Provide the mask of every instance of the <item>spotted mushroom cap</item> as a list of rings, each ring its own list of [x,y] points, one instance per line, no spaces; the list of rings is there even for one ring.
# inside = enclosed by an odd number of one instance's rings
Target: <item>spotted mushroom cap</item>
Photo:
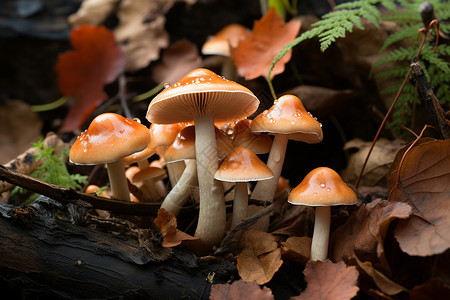
[[[205,116],[213,116],[216,122],[230,122],[250,115],[256,110],[259,105],[259,101],[255,95],[248,89],[241,85],[222,77],[207,69],[201,68],[193,70],[176,83],[167,87],[154,98],[149,105],[146,117],[151,123],[164,124],[193,121],[196,117]]]
[[[351,188],[347,186],[337,172],[327,167],[320,167],[310,171],[299,185],[291,191],[288,198],[288,202],[296,205],[319,206],[352,205],[357,202],[357,197]]]
[[[150,141],[148,128],[137,122],[114,113],[105,113],[98,116],[92,121],[87,130],[80,135],[71,147],[69,155],[69,159],[72,163],[79,164],[100,164],[113,162],[131,154],[145,149]]]
[[[216,172],[214,178],[221,181],[238,182],[265,180],[272,178],[274,175],[270,168],[261,161],[250,149],[243,147],[237,147],[226,157]]]
[[[302,141],[306,143],[318,143],[322,141],[323,135],[321,125],[309,112],[307,112],[299,98],[292,95],[285,95],[274,101],[274,105],[270,109],[263,112],[254,118],[251,124],[251,130],[254,132],[267,132],[270,134],[289,134],[289,138],[293,140]]]

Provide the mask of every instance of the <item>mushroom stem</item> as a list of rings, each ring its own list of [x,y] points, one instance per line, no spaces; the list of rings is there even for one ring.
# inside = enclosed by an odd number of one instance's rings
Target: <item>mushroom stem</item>
[[[233,213],[232,218],[231,229],[232,229],[238,225],[243,219],[247,218],[248,202],[248,191],[247,182],[236,182],[235,187],[235,196],[233,204]]]
[[[199,238],[204,248],[210,249],[214,246],[219,244],[223,237],[225,231],[226,213],[222,184],[214,179],[214,175],[218,167],[217,149],[214,124],[214,118],[211,116],[201,116],[194,119],[195,129],[195,145],[197,164],[197,170],[199,186],[200,200],[199,218],[195,236]]]
[[[317,260],[322,261],[326,259],[328,254],[328,247],[330,231],[330,227],[331,207],[329,206],[316,206],[314,230],[312,239],[311,254],[310,260],[314,261]]]
[[[154,200],[159,198],[159,196],[156,190],[154,180],[151,179],[147,179],[142,182],[142,186],[141,189],[150,200],[150,202],[154,201]],[[143,170],[149,167],[149,163],[147,159],[145,159],[137,162],[138,166],[141,170]]]
[[[127,180],[125,176],[125,170],[124,165],[121,159],[114,162],[107,163],[107,168],[111,189],[113,197],[121,200],[130,201],[129,189]]]
[[[190,190],[194,185],[197,178],[196,161],[192,159],[186,161],[186,166],[185,170],[176,185],[172,189],[166,197],[161,205],[161,207],[177,216],[179,214],[180,210],[185,203],[189,198],[190,194]],[[167,164],[170,165],[170,163]]]
[[[267,162],[267,166],[271,169],[274,175],[271,179],[260,181],[257,183],[251,195],[251,199],[259,200],[268,202],[272,202],[276,191],[276,189],[281,172],[285,157],[286,149],[289,138],[289,134],[275,134],[275,135]]]

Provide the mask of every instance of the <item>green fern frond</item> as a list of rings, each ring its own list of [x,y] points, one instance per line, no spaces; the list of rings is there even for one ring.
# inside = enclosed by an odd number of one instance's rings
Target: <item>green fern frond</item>
[[[400,30],[397,31],[388,37],[383,45],[378,52],[382,52],[391,45],[399,41],[401,41],[410,38],[410,37],[415,35],[417,36],[418,29],[422,27],[421,26],[420,24],[411,24],[406,26]]]
[[[403,48],[399,48],[392,51],[388,54],[383,57],[378,61],[374,64],[373,68],[375,69],[381,65],[390,62],[396,61],[407,60],[409,61],[416,55],[417,51],[417,47],[410,46],[412,47]],[[408,65],[409,67],[409,62]]]

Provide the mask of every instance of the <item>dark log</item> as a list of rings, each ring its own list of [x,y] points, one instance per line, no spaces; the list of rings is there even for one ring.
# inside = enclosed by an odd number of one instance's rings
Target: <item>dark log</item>
[[[62,299],[71,298],[114,298],[133,299],[137,298],[154,299],[208,299],[211,285],[207,278],[213,276],[214,282],[220,283],[229,280],[231,275],[235,273],[235,267],[231,263],[217,259],[202,260],[187,250],[161,248],[158,240],[150,230],[137,228],[130,222],[123,220],[125,230],[115,234],[89,228],[86,224],[93,224],[88,220],[83,227],[54,217],[55,209],[65,210],[60,203],[45,197],[47,200],[37,202],[31,206],[22,208],[0,203],[0,288],[15,298],[29,299],[54,298]]]

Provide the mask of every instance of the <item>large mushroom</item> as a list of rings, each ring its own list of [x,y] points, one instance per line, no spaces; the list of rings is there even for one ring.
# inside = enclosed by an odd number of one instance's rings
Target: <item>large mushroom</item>
[[[87,130],[80,135],[71,147],[69,155],[69,159],[72,163],[84,165],[106,164],[113,197],[121,200],[130,201],[129,191],[122,158],[146,148],[150,140],[148,128],[137,122],[113,113],[105,113],[98,116],[92,121]]]
[[[147,118],[150,122],[158,124],[165,124],[194,121],[195,127],[195,145],[200,197],[200,203],[199,218],[196,233],[205,249],[209,249],[220,242],[223,237],[225,228],[225,208],[222,185],[213,179],[218,166],[217,150],[214,121],[229,122],[245,117],[255,112],[260,102],[255,95],[248,89],[236,83],[223,78],[209,70],[200,68],[190,72],[178,82],[166,88],[152,100],[148,109]],[[216,218],[210,218],[214,210]]]
[[[330,230],[331,206],[342,205],[351,205],[357,203],[357,197],[351,188],[346,185],[338,173],[331,169],[326,167],[320,167],[310,171],[299,185],[291,191],[288,198],[288,202],[292,204],[298,205],[315,206],[316,208],[314,229],[311,248],[311,260],[319,260],[323,261],[327,258]]]

